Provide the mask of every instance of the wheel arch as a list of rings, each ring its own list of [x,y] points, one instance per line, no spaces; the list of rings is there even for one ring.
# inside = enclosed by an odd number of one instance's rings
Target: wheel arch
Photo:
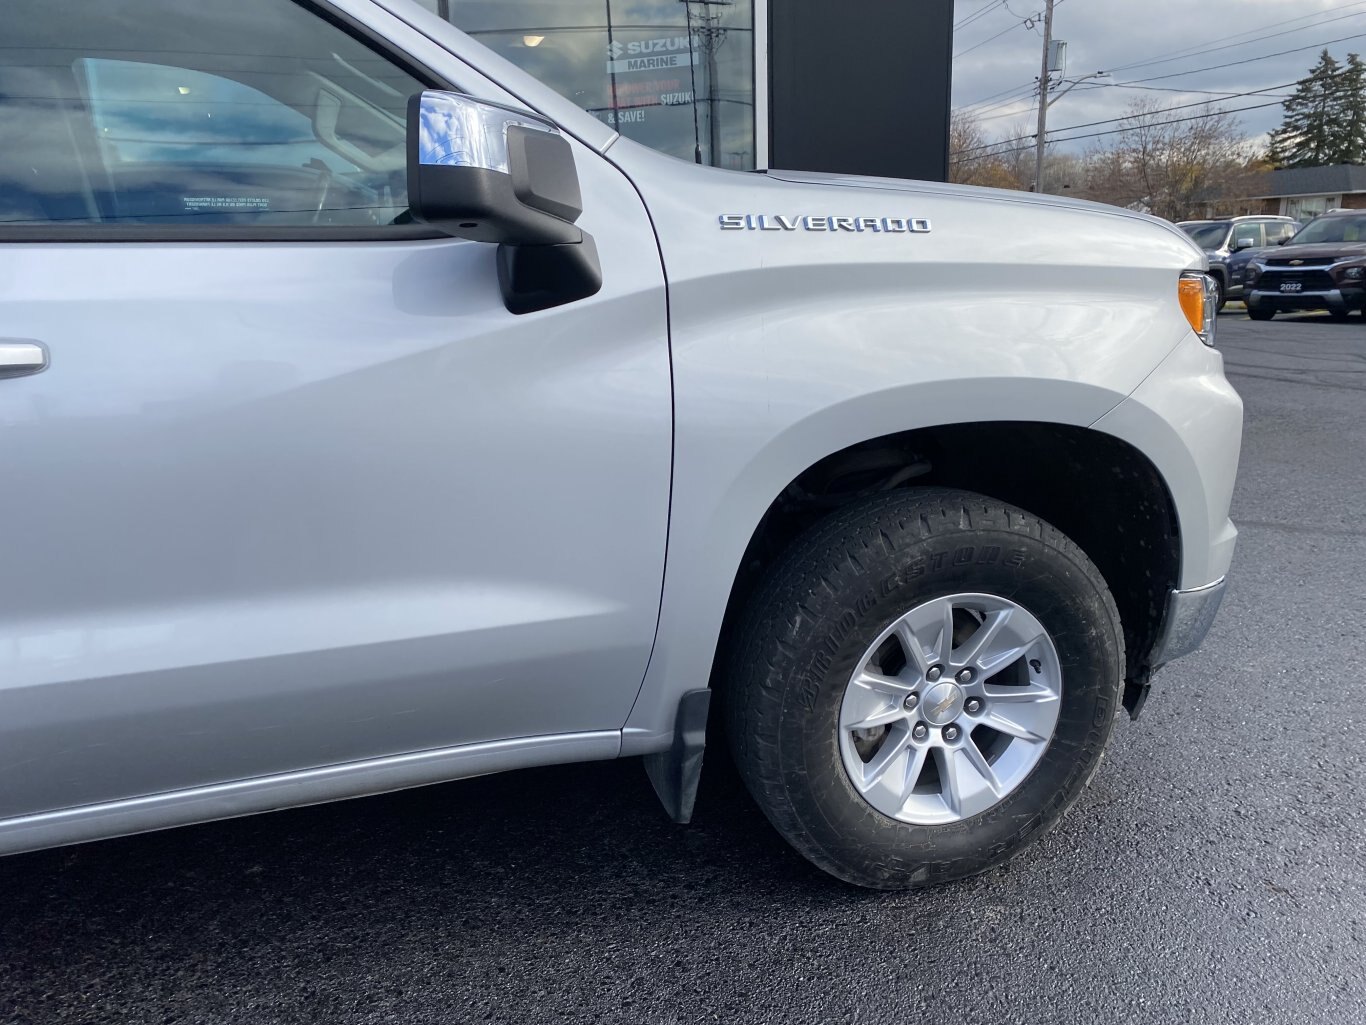
[[[687,692],[712,685],[717,653],[727,641],[735,613],[765,563],[757,557],[789,489],[873,448],[895,448],[902,463],[891,472],[902,473],[930,453],[931,471],[903,477],[897,484],[936,483],[979,491],[1048,519],[1084,546],[1087,532],[1032,498],[1040,489],[994,487],[960,460],[946,462],[942,454],[955,438],[972,431],[1010,439],[1016,465],[1036,460],[1038,451],[1059,465],[1070,450],[1064,439],[1085,439],[1123,453],[1163,516],[1170,563],[1180,559],[1171,498],[1156,468],[1129,443],[1091,428],[1122,404],[1133,385],[1115,387],[1038,372],[1035,376],[956,378],[851,395],[843,402],[812,403],[807,414],[780,425],[756,421],[752,410],[737,406],[691,410],[680,399],[667,559],[655,643],[640,690],[623,726],[622,755],[642,755],[667,749],[673,741],[680,702]],[[972,418],[962,416],[964,409],[980,413]]]
[[[1178,585],[1181,562],[1180,527],[1172,495],[1157,467],[1141,451],[1120,438],[1083,427],[1042,421],[979,421],[923,427],[867,439],[825,456],[801,471],[773,498],[752,532],[734,576],[712,658],[711,685],[718,684],[718,667],[738,615],[768,568],[798,536],[840,505],[876,491],[919,486],[944,486],[976,492],[1016,506],[1053,524],[1074,540],[1097,565],[1114,595],[1124,625],[1128,678],[1139,675],[1156,639],[1168,593]]]

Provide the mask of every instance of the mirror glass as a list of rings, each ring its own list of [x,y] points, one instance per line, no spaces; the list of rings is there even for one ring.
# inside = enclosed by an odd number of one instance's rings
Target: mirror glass
[[[552,124],[529,113],[447,92],[428,91],[421,94],[418,112],[418,159],[420,164],[460,167],[472,167],[509,174],[507,130],[514,126],[555,134],[557,130]]]

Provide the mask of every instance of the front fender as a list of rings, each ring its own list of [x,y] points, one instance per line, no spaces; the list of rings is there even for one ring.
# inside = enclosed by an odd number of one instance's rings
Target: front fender
[[[1111,208],[928,184],[903,183],[898,188],[840,187],[698,168],[619,141],[608,153],[636,182],[654,221],[668,277],[675,398],[675,466],[667,561],[656,647],[624,734],[624,754],[666,747],[679,697],[708,682],[729,595],[746,546],[769,505],[794,478],[825,457],[862,441],[920,428],[983,421],[1036,421],[1088,428],[1122,401],[1191,333],[1175,298],[1179,274],[1204,262],[1189,240],[1169,227]],[[779,215],[793,225],[801,214],[835,218],[924,218],[934,231],[914,234],[720,229],[719,217],[739,213]]]

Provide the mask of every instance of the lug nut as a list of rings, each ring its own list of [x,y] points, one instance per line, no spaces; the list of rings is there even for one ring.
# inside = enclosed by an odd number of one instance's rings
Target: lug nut
[[[959,684],[967,684],[973,682],[974,674],[971,668],[965,668],[957,674],[956,679]]]
[[[965,701],[964,708],[967,713],[972,714],[977,714],[982,710],[983,702],[979,697],[970,697]]]
[[[926,679],[932,683],[937,681],[942,677],[943,667],[939,665],[935,665],[930,667],[926,674]]]
[[[959,738],[961,731],[959,727],[953,724],[949,724],[943,728],[942,733],[944,740],[948,742],[954,742]]]
[[[911,693],[906,696],[902,705],[906,711],[912,711],[919,705],[919,694]]]
[[[924,740],[928,734],[928,727],[922,722],[915,725],[912,730],[912,737],[916,740]]]

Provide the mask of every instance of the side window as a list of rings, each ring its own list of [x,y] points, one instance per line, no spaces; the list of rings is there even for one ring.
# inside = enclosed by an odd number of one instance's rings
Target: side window
[[[1266,244],[1263,222],[1248,221],[1235,223],[1232,240],[1235,246],[1240,239],[1252,239],[1253,245],[1260,248]]]
[[[1269,245],[1274,245],[1283,240],[1292,236],[1295,230],[1294,225],[1288,222],[1267,222],[1267,241]]]
[[[83,7],[81,19],[73,19],[47,0],[8,0],[5,21],[9,41],[0,51],[0,229],[6,224],[237,225],[290,227],[382,225],[407,221],[405,121],[407,99],[424,84],[295,0],[234,0],[233,4],[186,4],[170,0],[108,0]]]

